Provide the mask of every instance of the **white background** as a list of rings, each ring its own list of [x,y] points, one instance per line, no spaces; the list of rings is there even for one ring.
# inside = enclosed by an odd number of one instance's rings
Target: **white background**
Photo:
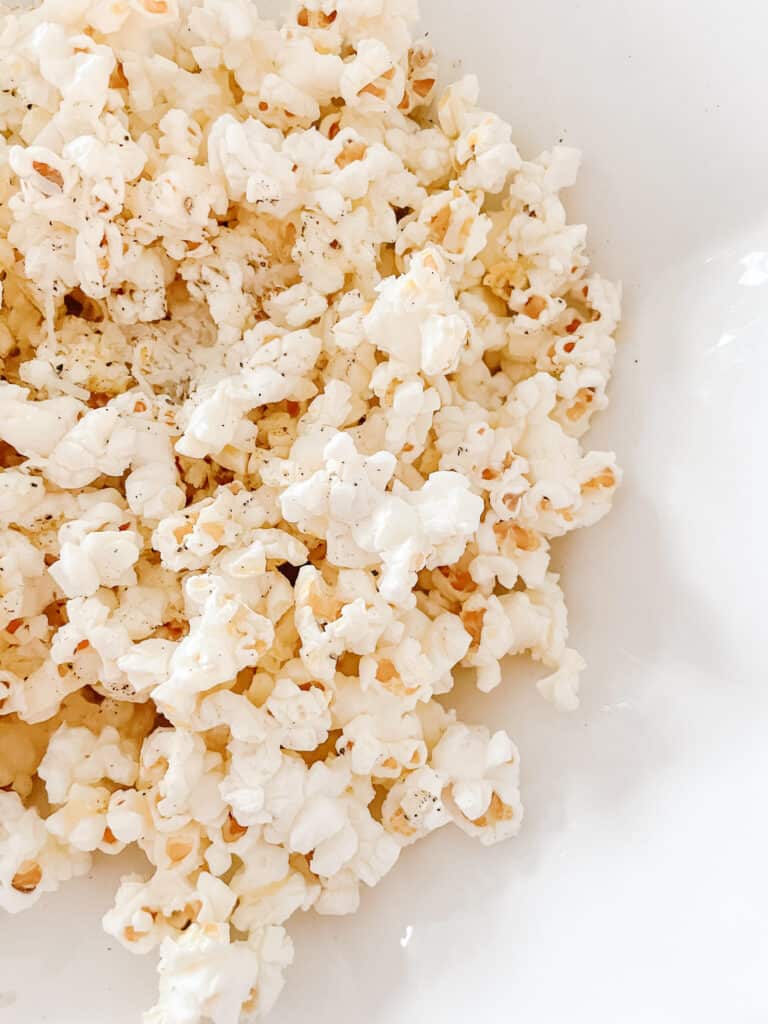
[[[292,927],[298,955],[273,1019],[276,1023],[457,1024],[466,1020],[534,1024],[751,1024],[768,1021],[768,826],[766,819],[768,712],[765,647],[768,490],[764,473],[768,418],[763,396],[768,365],[768,133],[766,122],[768,8],[757,0],[539,0],[535,2],[430,0],[424,3],[425,28],[446,56],[446,76],[477,70],[484,102],[511,120],[524,156],[562,138],[586,151],[582,179],[570,198],[571,213],[589,223],[596,268],[625,282],[625,322],[610,409],[593,434],[595,445],[617,448],[627,476],[612,518],[559,548],[572,614],[572,641],[589,659],[581,712],[561,718],[539,700],[523,670],[513,666],[506,687],[489,697],[463,691],[458,698],[465,715],[508,728],[521,746],[526,820],[521,838],[488,851],[446,830],[406,853],[394,873],[366,897],[356,919],[305,918]],[[99,863],[94,878],[79,880],[23,917],[0,917],[0,1024],[136,1024],[155,993],[153,958],[134,959],[99,931],[121,865]]]

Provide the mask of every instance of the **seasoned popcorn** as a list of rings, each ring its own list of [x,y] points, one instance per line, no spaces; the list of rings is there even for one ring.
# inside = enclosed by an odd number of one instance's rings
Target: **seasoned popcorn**
[[[461,723],[449,704],[456,670],[467,669],[483,693],[503,684],[505,655],[528,655],[544,667],[537,689],[560,710],[576,708],[583,658],[568,645],[567,609],[550,557],[553,540],[605,516],[621,476],[613,454],[581,447],[592,416],[606,406],[620,291],[588,269],[585,227],[568,223],[559,193],[575,181],[580,154],[559,145],[533,159],[521,159],[504,120],[480,106],[478,81],[469,75],[440,92],[432,49],[412,35],[416,0],[295,0],[281,25],[262,20],[252,0],[44,0],[34,11],[0,9],[0,908],[15,913],[90,867],[91,855],[139,846],[151,867],[124,878],[103,927],[132,952],[159,951],[160,993],[144,1024],[249,1024],[275,1004],[294,951],[286,930],[297,911],[348,914],[397,861],[402,848],[451,822],[486,845],[515,834],[522,823],[518,754],[507,733]]]

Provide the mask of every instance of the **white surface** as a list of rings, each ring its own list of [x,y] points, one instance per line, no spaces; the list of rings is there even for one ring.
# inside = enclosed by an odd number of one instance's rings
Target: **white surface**
[[[442,52],[481,74],[484,101],[511,119],[525,154],[562,137],[584,149],[587,161],[570,210],[589,223],[596,266],[626,283],[625,329],[609,413],[602,418],[595,437],[619,450],[627,478],[612,518],[561,547],[575,643],[590,660],[581,713],[559,718],[519,679],[491,697],[463,695],[480,720],[506,725],[521,745],[527,819],[520,839],[488,851],[447,829],[408,853],[353,919],[306,918],[293,927],[298,954],[275,1023],[385,1024],[516,1020],[524,1024],[755,1024],[768,1020],[768,834],[764,788],[768,772],[768,690],[765,677],[763,577],[768,560],[768,493],[761,449],[768,437],[768,410],[758,408],[768,368],[768,145],[765,118],[767,8],[761,0],[744,0],[728,7],[715,0],[539,0],[534,4],[487,0],[424,0],[425,25]],[[155,989],[153,960],[132,958],[100,933],[98,919],[110,899],[118,866],[111,864],[20,918],[0,920],[0,1024],[137,1024]]]

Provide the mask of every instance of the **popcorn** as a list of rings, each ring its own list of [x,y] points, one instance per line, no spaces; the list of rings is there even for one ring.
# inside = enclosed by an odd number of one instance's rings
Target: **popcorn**
[[[100,587],[131,586],[138,582],[133,567],[138,560],[143,548],[143,538],[130,528],[131,524],[123,522],[125,515],[121,509],[113,505],[92,507],[83,519],[65,523],[59,532],[59,561],[50,567],[49,572],[67,598],[92,596]],[[101,530],[101,526],[118,525],[123,528]]]
[[[178,936],[199,920],[203,926],[215,926],[228,918],[235,900],[222,882],[202,872],[195,883],[174,870],[158,871],[147,881],[135,874],[124,877],[118,890],[114,907],[104,915],[103,924],[106,931],[132,952],[142,953],[154,948],[167,937]]]
[[[286,848],[259,841],[256,846],[249,847],[247,861],[233,876],[231,888],[238,896],[238,904],[232,919],[237,930],[249,932],[286,921],[299,909],[309,910],[320,894],[320,881],[291,867],[291,858]]]
[[[399,779],[405,769],[413,769],[426,762],[427,748],[422,736],[421,722],[415,714],[403,713],[399,702],[390,698],[389,694],[370,690],[365,695],[368,699],[360,712],[346,721],[340,716],[343,726],[339,749],[349,751],[351,769],[356,774],[381,778]]]
[[[188,636],[181,641],[171,657],[169,677],[153,689],[152,696],[160,708],[166,707],[172,716],[181,720],[193,711],[196,696],[234,678],[241,669],[257,663],[260,656],[267,651],[274,637],[274,627],[268,618],[253,611],[234,594],[228,594],[220,583],[194,576],[187,587],[193,608],[202,597],[202,606],[193,613]]]
[[[425,376],[446,375],[457,369],[462,350],[468,340],[469,324],[457,305],[453,290],[445,279],[445,261],[436,249],[430,248],[414,256],[407,274],[386,279],[378,288],[378,299],[363,323],[367,337],[379,349],[389,355],[399,372],[423,372]]]
[[[330,698],[321,687],[310,686],[305,690],[289,679],[283,678],[277,680],[273,690],[265,706],[275,720],[283,729],[282,747],[296,751],[313,750],[322,745],[327,738],[331,722],[331,718],[328,706]]]
[[[446,792],[446,806],[455,823],[470,835],[476,836],[485,846],[500,841],[517,832],[522,821],[522,808],[519,797],[518,779],[519,775],[517,752],[506,733],[501,730],[491,736],[487,729],[456,724],[449,727],[433,752],[432,761],[435,770],[449,782]]]
[[[214,455],[237,440],[238,427],[246,413],[258,407],[290,399],[300,400],[314,393],[314,389],[308,389],[302,378],[312,370],[320,350],[320,341],[307,330],[281,334],[261,345],[258,330],[244,336],[244,354],[247,360],[240,372],[222,380],[210,394],[188,412],[184,435],[175,447],[180,454],[196,458]]]
[[[73,787],[78,784],[86,786],[105,780],[128,787],[133,785],[137,774],[136,753],[131,743],[123,740],[116,728],[106,727],[97,735],[87,728],[61,725],[49,740],[47,751],[38,768],[38,774],[45,783],[49,801],[55,805],[64,803]]]
[[[576,709],[583,659],[569,643],[566,599],[551,565],[551,541],[605,516],[622,477],[613,453],[582,446],[593,416],[607,405],[621,290],[589,270],[585,226],[569,224],[560,193],[575,182],[580,154],[562,145],[523,161],[503,120],[478,106],[478,80],[467,76],[440,93],[435,53],[414,37],[415,0],[301,0],[280,25],[262,21],[251,0],[47,0],[35,9],[0,9],[0,201],[0,803],[0,906],[15,913],[90,866],[90,853],[141,849],[150,871],[124,877],[103,927],[134,953],[159,949],[160,993],[144,1024],[252,1024],[275,1003],[294,952],[284,927],[298,911],[345,915],[394,867],[403,848],[452,822],[486,845],[514,835],[522,823],[517,753],[508,734],[462,723],[446,704],[460,670],[484,693],[504,684],[504,657],[526,655],[543,666],[537,689],[560,711]]]
[[[0,439],[13,447],[21,454],[33,459],[49,455],[61,440],[73,427],[82,408],[81,403],[74,399],[64,397],[29,403],[29,393],[26,389],[3,381],[0,385]]]
[[[86,873],[91,865],[88,855],[66,847],[50,835],[45,822],[35,810],[25,808],[17,793],[2,791],[0,795],[0,907],[14,914],[32,905],[46,892],[55,891],[64,880]]]
[[[243,200],[263,208],[276,217],[286,216],[298,202],[294,180],[291,158],[280,153],[284,139],[279,131],[266,128],[261,122],[251,118],[241,124],[227,113],[212,124],[208,139],[208,159],[211,172],[225,180],[228,198],[235,202]]]
[[[283,986],[283,971],[293,960],[293,947],[284,930],[274,925],[254,934],[248,941],[231,942],[227,926],[202,928],[193,924],[178,940],[164,939],[160,957],[160,1001],[143,1018],[144,1024],[197,1024],[205,1019],[215,1024],[237,1024],[255,1011],[259,1016],[269,1010],[276,1000]]]

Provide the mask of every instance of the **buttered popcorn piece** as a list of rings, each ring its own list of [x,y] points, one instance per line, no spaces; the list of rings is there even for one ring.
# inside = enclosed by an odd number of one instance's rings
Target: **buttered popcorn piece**
[[[150,869],[123,879],[103,927],[128,950],[159,955],[159,997],[143,1024],[252,1024],[273,1006],[294,953],[287,930],[297,911],[344,915],[395,866],[404,847],[451,823],[486,845],[514,835],[522,824],[518,754],[508,734],[460,722],[447,704],[459,670],[484,693],[504,684],[504,657],[527,656],[540,665],[539,693],[561,711],[577,708],[584,661],[569,643],[566,597],[550,562],[555,539],[604,517],[622,477],[613,453],[582,447],[593,416],[607,405],[621,290],[589,270],[585,226],[569,224],[561,193],[575,182],[580,154],[559,144],[534,159],[520,158],[508,123],[480,103],[480,83],[470,75],[441,91],[433,49],[413,35],[416,0],[296,0],[281,25],[261,19],[253,0],[46,0],[35,8],[0,9],[0,354],[0,908],[16,913],[90,866],[91,855],[138,847]]]

